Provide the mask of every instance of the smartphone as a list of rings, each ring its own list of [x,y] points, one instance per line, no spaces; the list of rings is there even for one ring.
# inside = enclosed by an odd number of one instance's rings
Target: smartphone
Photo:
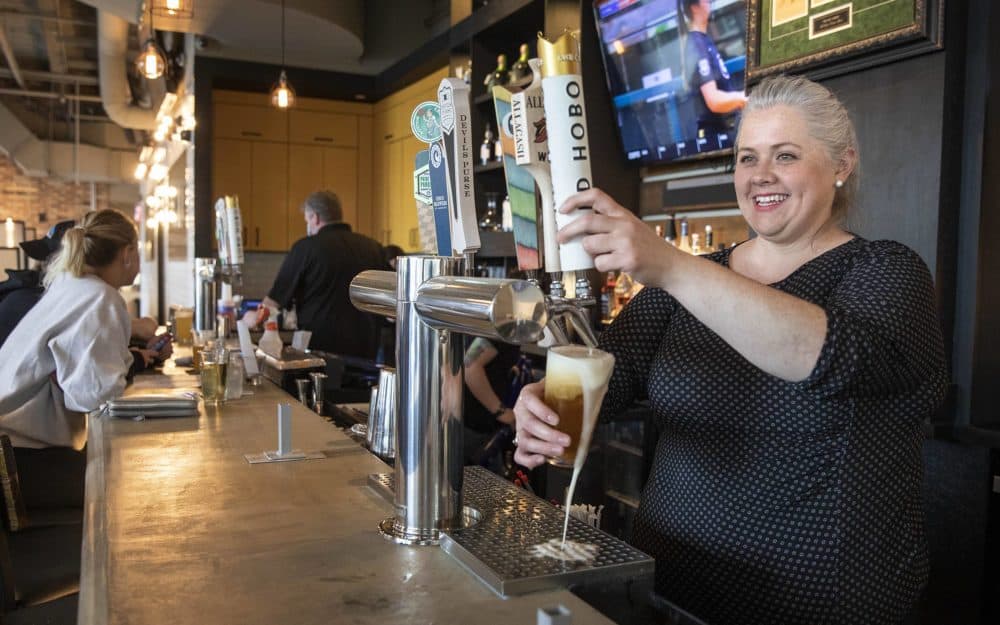
[[[153,345],[150,349],[154,351],[158,352],[163,349],[171,338],[171,334],[169,332],[163,334],[159,336],[157,341]]]

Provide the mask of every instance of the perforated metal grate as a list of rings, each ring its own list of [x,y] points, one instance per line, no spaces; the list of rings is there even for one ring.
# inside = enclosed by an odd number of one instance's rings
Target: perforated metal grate
[[[534,547],[554,539],[561,539],[564,515],[562,510],[480,467],[465,467],[463,488],[464,504],[477,509],[483,516],[474,526],[445,533],[441,538],[441,547],[498,594],[504,596],[591,582],[615,579],[633,579],[653,575],[653,560],[648,555],[613,537],[574,518],[570,519],[567,540],[594,546],[593,557],[585,561],[565,561],[534,555]],[[370,483],[391,498],[394,485],[393,475],[378,474],[370,476]]]

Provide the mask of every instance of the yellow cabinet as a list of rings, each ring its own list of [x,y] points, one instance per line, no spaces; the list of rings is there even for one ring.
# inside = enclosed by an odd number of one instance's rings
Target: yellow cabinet
[[[288,156],[287,145],[273,144],[254,141],[252,145],[252,158],[251,169],[252,183],[251,208],[252,229],[249,234],[249,249],[264,251],[287,251],[287,230]]]
[[[212,239],[215,244],[215,229],[214,200],[225,195],[235,195],[239,197],[243,222],[242,236],[245,250],[247,249],[249,229],[253,227],[250,206],[252,196],[250,175],[252,155],[251,150],[252,145],[250,141],[217,138],[213,143],[213,165],[212,196],[213,200],[212,227]]]
[[[289,113],[289,140],[293,143],[354,147],[358,146],[358,115],[301,110],[294,110]]]
[[[289,119],[287,113],[276,109],[219,102],[214,102],[213,133],[215,137],[264,141],[286,142],[288,138],[288,129]]]

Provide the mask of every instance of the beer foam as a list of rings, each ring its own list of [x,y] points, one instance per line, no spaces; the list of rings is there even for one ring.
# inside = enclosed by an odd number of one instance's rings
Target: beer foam
[[[599,349],[575,345],[551,347],[547,355],[546,378],[546,390],[556,396],[562,398],[561,392],[570,392],[576,385],[569,381],[575,378],[583,389],[583,421],[574,461],[573,474],[566,494],[565,507],[566,511],[562,540],[565,545],[568,526],[569,514],[577,481],[590,447],[590,442],[615,361],[612,355]]]
[[[546,542],[531,546],[531,556],[538,558],[547,557],[562,561],[588,562],[594,560],[599,550],[597,545],[589,543],[582,543],[570,540],[562,541],[558,538],[554,538]]]

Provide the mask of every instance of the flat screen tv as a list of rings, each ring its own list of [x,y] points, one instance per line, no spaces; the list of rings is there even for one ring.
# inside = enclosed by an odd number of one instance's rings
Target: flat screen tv
[[[629,161],[645,164],[668,163],[723,155],[730,152],[735,138],[738,110],[724,110],[734,106],[733,99],[743,93],[746,61],[746,4],[744,0],[594,0],[594,11],[608,85],[624,152]],[[720,93],[735,96],[719,98]]]

